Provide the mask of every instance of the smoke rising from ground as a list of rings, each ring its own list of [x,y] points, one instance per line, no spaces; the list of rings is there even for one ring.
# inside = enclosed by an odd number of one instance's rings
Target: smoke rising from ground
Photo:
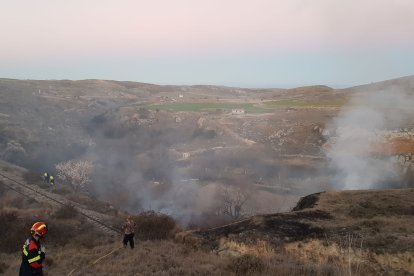
[[[176,219],[183,225],[197,225],[206,223],[205,216],[218,220],[227,215],[218,210],[224,205],[220,192],[224,186],[233,188],[240,187],[251,187],[258,178],[270,179],[280,175],[280,169],[269,163],[263,156],[270,156],[270,154],[265,155],[261,147],[248,149],[224,149],[212,150],[210,145],[218,142],[215,136],[199,134],[209,132],[204,129],[200,131],[197,124],[197,119],[187,115],[184,123],[170,122],[170,113],[154,112],[150,116],[157,116],[158,122],[150,127],[138,126],[130,127],[123,124],[125,135],[121,137],[112,133],[120,133],[119,128],[123,125],[109,114],[100,118],[99,122],[91,121],[90,134],[94,138],[95,146],[89,148],[86,159],[91,160],[96,164],[96,172],[93,183],[93,192],[106,199],[118,207],[133,213],[148,210],[153,210],[170,215]],[[240,210],[243,214],[263,211],[264,202],[271,203],[273,209],[286,210],[280,205],[287,204],[275,200],[276,196],[263,197],[260,192],[261,202],[255,202],[255,196],[249,197],[248,210]],[[194,143],[203,154],[191,156],[184,158],[182,154],[192,150]],[[268,204],[266,208],[271,209]]]
[[[414,94],[411,89],[405,89],[398,87],[384,90],[380,89],[355,93],[346,107],[342,110],[329,127],[329,138],[326,148],[326,153],[336,174],[334,181],[334,187],[341,189],[367,189],[393,186],[401,181],[401,171],[390,154],[385,154],[391,142],[387,139],[393,131],[405,130],[413,128],[410,121],[414,115]]]
[[[93,160],[97,165],[97,173],[94,179],[93,192],[113,202],[116,206],[134,213],[146,210],[152,210],[164,213],[172,216],[178,220],[184,225],[188,225],[206,209],[206,205],[201,204],[201,199],[211,198],[209,194],[200,194],[201,188],[191,163],[176,161],[183,156],[171,149],[182,143],[189,142],[195,139],[193,134],[195,126],[190,123],[173,129],[168,121],[161,126],[124,128],[125,135],[121,137],[111,135],[107,133],[119,133],[120,123],[109,116],[109,118],[101,118],[102,122],[92,126],[92,134],[97,145],[89,150],[87,159]]]

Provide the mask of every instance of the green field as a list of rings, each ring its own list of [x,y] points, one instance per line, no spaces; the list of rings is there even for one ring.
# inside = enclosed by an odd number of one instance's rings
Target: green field
[[[322,101],[316,102],[312,101],[304,101],[293,99],[280,99],[282,100],[269,101],[264,104],[270,108],[273,107],[339,107],[345,104],[345,100],[327,101]]]
[[[270,111],[265,108],[256,107],[251,103],[245,103],[241,104],[237,103],[167,103],[169,104],[157,105],[151,105],[147,106],[148,109],[157,110],[161,110],[175,112],[183,111],[188,112],[204,112],[220,110],[226,110],[230,111],[233,109],[244,109],[246,113],[265,113]]]
[[[256,106],[252,103],[183,103],[171,103],[151,105],[145,107],[152,110],[160,110],[174,112],[199,112],[226,111],[230,111],[233,109],[241,109],[245,110],[245,113],[254,114],[271,112],[271,109],[279,107],[338,107],[342,106],[345,102],[339,100],[337,101],[326,101],[314,102],[304,101],[293,99],[280,99],[282,100],[277,100],[266,102],[265,101],[261,107]]]

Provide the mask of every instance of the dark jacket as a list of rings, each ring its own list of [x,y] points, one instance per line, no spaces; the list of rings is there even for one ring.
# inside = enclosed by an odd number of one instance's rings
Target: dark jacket
[[[28,238],[23,246],[22,258],[22,262],[20,267],[19,276],[43,276],[42,263],[45,258],[45,253],[41,251],[40,241],[36,241],[33,237]]]

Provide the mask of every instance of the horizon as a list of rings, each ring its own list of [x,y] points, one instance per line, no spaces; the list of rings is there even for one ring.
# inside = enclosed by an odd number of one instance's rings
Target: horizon
[[[335,3],[327,0],[316,0],[311,3],[301,0],[279,1],[263,0],[259,1],[245,0],[212,1],[195,3],[189,0],[177,0],[172,3],[159,0],[150,2],[126,0],[119,1],[77,0],[66,2],[47,0],[41,2],[5,0],[0,15],[0,29],[3,35],[3,42],[0,46],[0,75],[6,78],[47,80],[54,79],[101,79],[150,83],[164,85],[213,85],[252,88],[288,88],[317,85],[325,85],[335,88],[342,88],[405,76],[414,75],[414,2],[407,0],[370,0]]]
[[[262,87],[236,86],[216,84],[201,83],[189,84],[180,84],[158,83],[153,83],[142,81],[123,80],[111,79],[98,79],[94,78],[78,79],[32,79],[8,78],[0,76],[0,80],[6,80],[29,81],[74,81],[72,82],[81,81],[105,81],[112,82],[110,81],[117,82],[131,82],[143,84],[163,86],[184,86],[188,87],[195,86],[209,86],[230,88],[253,89],[286,89],[286,90],[305,87],[320,86],[326,86],[333,89],[346,89],[358,86],[365,85],[374,84],[388,81],[401,79],[406,78],[414,77],[414,75],[405,75],[407,76],[402,76],[389,79],[384,79],[376,81],[372,81],[368,83],[361,83],[351,86],[338,87],[321,84],[302,85],[298,86],[286,87],[275,87],[271,86],[267,87]]]

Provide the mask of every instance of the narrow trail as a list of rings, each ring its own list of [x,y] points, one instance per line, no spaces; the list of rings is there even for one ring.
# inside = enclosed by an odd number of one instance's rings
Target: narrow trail
[[[110,219],[112,217],[89,209],[81,204],[72,201],[60,195],[46,191],[35,185],[27,184],[23,177],[17,173],[13,173],[12,170],[7,170],[6,172],[4,168],[0,173],[0,184],[2,184],[8,188],[26,197],[32,198],[38,202],[49,204],[54,208],[58,208],[62,206],[73,205],[77,212],[93,224],[104,233],[112,237],[121,235],[121,231],[110,226],[103,222]]]
[[[237,133],[227,126],[225,124],[223,121],[223,117],[218,120],[214,120],[210,118],[200,118],[197,122],[197,123],[200,128],[204,127],[208,127],[214,129],[221,130],[228,135],[237,141],[248,146],[252,146],[252,145],[256,144],[256,142],[243,137],[239,134]]]

